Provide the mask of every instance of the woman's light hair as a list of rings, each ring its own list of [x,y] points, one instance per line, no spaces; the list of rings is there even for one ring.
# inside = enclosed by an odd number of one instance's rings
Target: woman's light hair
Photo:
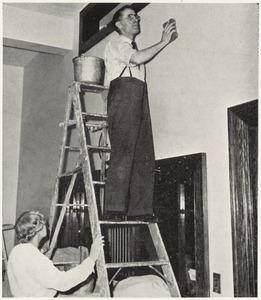
[[[19,239],[20,243],[26,243],[30,241],[37,233],[37,232],[41,231],[44,225],[46,225],[46,221],[43,215],[40,213],[36,211],[32,211],[28,212],[27,211],[23,213],[22,213],[20,217],[17,220],[15,226],[17,237]]]

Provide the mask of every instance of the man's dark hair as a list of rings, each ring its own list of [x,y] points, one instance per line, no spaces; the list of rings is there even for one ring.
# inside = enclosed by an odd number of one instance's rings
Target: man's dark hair
[[[115,31],[116,31],[120,34],[121,33],[119,28],[116,26],[116,22],[118,22],[119,21],[123,11],[126,9],[133,9],[130,5],[126,5],[120,8],[120,9],[116,11],[113,17],[113,20],[112,20]]]

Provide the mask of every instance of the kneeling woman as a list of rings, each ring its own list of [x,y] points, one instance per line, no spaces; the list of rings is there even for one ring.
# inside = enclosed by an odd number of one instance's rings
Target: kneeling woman
[[[38,250],[40,241],[47,235],[46,221],[43,215],[38,212],[31,211],[22,214],[17,221],[15,227],[17,236],[20,242],[20,243],[13,248],[10,254],[8,262],[7,271],[12,294],[16,297],[54,297],[58,291],[64,292],[84,281],[93,271],[94,266],[100,252],[101,248],[104,244],[103,237],[97,237],[92,244],[89,257],[84,260],[81,264],[66,272],[58,270],[53,264],[53,262]]]

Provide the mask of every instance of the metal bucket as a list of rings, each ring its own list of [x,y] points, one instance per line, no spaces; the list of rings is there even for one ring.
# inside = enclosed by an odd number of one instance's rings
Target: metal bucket
[[[104,80],[105,68],[104,60],[98,57],[89,56],[80,55],[82,56],[76,57],[72,60],[74,64],[74,80],[78,82],[83,82],[90,83],[98,85],[102,85],[104,84]]]

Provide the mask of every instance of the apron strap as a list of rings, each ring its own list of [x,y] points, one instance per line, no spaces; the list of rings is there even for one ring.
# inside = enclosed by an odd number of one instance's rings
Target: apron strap
[[[119,77],[121,77],[126,69],[127,67],[126,65],[120,74]],[[130,67],[128,67],[129,69],[130,77],[132,77],[132,73]]]

